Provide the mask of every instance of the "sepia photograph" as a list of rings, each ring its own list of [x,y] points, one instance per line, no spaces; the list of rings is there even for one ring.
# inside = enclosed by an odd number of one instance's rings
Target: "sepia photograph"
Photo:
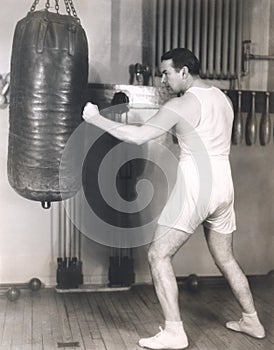
[[[174,350],[274,350],[274,67],[274,0],[2,0],[0,12],[0,311],[0,350],[139,350],[143,349]]]

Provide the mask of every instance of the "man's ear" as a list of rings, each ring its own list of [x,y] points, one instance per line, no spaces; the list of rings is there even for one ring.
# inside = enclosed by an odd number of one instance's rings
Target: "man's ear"
[[[189,73],[189,70],[187,66],[183,66],[181,70],[180,71],[180,75],[183,80],[187,78]]]

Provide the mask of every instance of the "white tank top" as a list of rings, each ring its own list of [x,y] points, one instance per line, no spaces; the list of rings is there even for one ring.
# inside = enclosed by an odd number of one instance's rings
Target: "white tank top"
[[[181,151],[181,160],[189,156],[206,154],[211,157],[228,157],[230,152],[231,140],[231,136],[234,114],[232,107],[224,93],[217,88],[213,87],[207,88],[191,87],[185,92],[194,94],[200,102],[201,110],[200,120],[198,124],[195,128],[191,128],[183,134],[178,136],[178,140]]]

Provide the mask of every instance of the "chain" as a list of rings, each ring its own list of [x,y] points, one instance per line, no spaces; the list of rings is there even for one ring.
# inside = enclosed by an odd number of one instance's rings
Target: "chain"
[[[68,13],[70,16],[72,12],[72,14],[77,20],[80,24],[80,20],[77,15],[74,5],[72,0],[64,0],[64,1],[66,8],[67,13]]]
[[[58,15],[59,12],[59,0],[55,0],[55,8]]]
[[[71,12],[70,7],[68,1],[69,0],[64,0],[65,5],[67,13],[70,15],[71,15]]]
[[[73,1],[74,0],[64,0],[65,5],[68,15],[73,15],[77,20],[80,24],[80,19],[78,18],[77,13],[74,6]],[[38,6],[39,0],[35,0],[32,5],[30,10],[31,12],[35,11],[37,4]],[[55,0],[55,9],[58,14],[59,12],[59,7],[60,9],[59,2],[61,0]],[[50,0],[46,0],[45,8],[47,11],[50,7]]]
[[[47,0],[45,5],[45,9],[48,10],[50,7],[50,0]]]
[[[35,11],[35,9],[39,2],[39,0],[35,0],[32,5],[30,11],[33,12]]]
[[[73,14],[73,16],[77,18],[78,20],[78,18],[73,2],[73,0],[68,0]]]

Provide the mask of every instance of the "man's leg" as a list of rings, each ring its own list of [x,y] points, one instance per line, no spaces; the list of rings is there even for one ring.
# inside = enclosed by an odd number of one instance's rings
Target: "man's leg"
[[[178,288],[176,279],[172,265],[172,258],[182,245],[187,241],[190,236],[190,234],[175,229],[171,229],[163,226],[158,226],[155,235],[154,240],[151,245],[148,254],[149,261],[153,280],[157,296],[163,311],[165,319],[165,329],[155,336],[151,338],[141,339],[138,345],[151,349],[185,349],[188,345],[187,337],[184,331],[180,315],[178,299]]]
[[[246,333],[257,338],[262,338],[266,335],[263,327],[258,319],[249,285],[247,278],[240,267],[233,254],[233,245],[232,247],[233,238],[233,234],[222,234],[205,228],[205,235],[210,252],[217,266],[227,280],[235,297],[242,309],[243,313],[243,317],[239,322],[233,321],[226,324],[227,328],[237,331]]]

